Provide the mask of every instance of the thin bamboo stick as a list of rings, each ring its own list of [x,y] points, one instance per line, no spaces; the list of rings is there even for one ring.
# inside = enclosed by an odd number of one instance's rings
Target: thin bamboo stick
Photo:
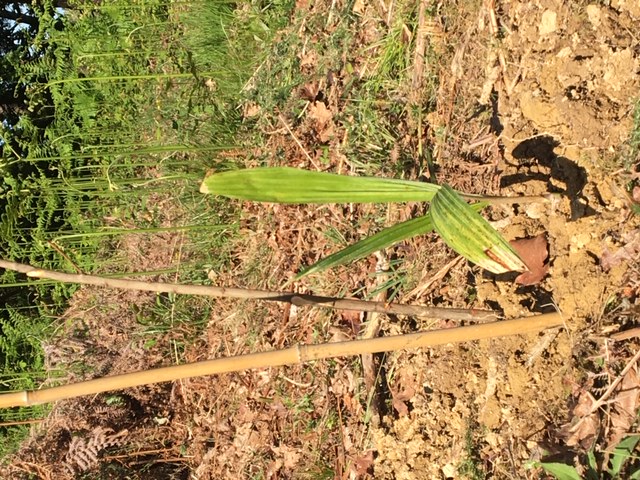
[[[430,347],[444,344],[535,332],[548,328],[561,326],[563,321],[559,313],[546,314],[509,320],[455,328],[387,337],[380,337],[371,339],[313,345],[298,345],[288,349],[221,358],[118,375],[34,391],[13,392],[0,395],[0,408],[34,405],[87,395],[92,395],[111,390],[117,390],[149,384],[251,369],[284,366],[322,359],[398,350]]]
[[[47,279],[68,283],[85,284],[120,289],[216,297],[221,297],[271,301],[290,303],[297,306],[311,306],[334,309],[383,313],[401,315],[406,315],[457,320],[487,321],[499,318],[498,313],[490,310],[470,309],[454,309],[360,300],[361,299],[345,299],[288,292],[277,292],[264,290],[191,285],[184,285],[172,283],[162,283],[112,278],[90,275],[64,273],[41,269],[28,265],[0,259],[0,267],[22,273],[34,278]]]

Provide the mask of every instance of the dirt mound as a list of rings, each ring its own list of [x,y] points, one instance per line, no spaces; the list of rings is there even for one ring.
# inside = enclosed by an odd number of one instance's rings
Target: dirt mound
[[[607,305],[630,280],[624,268],[602,269],[603,254],[609,244],[626,245],[637,235],[637,220],[631,214],[618,187],[626,180],[612,173],[612,159],[624,152],[633,124],[634,103],[640,84],[640,52],[635,30],[639,11],[628,2],[612,2],[612,6],[568,4],[564,2],[510,2],[497,3],[495,11],[481,8],[461,30],[457,38],[468,39],[477,36],[476,44],[459,46],[465,73],[450,90],[476,99],[491,111],[490,137],[474,143],[474,135],[485,127],[473,118],[473,110],[452,111],[450,125],[456,125],[456,116],[467,119],[459,131],[476,153],[486,144],[500,145],[493,152],[501,192],[534,195],[549,192],[558,193],[557,202],[545,208],[524,206],[493,211],[508,238],[530,237],[545,232],[550,242],[551,267],[549,277],[537,287],[518,287],[501,279],[475,276],[475,288],[479,301],[500,306],[507,317],[558,308],[566,320],[567,332],[549,333],[539,337],[485,341],[473,346],[456,346],[422,353],[394,354],[392,363],[403,366],[403,374],[389,388],[400,390],[409,382],[416,389],[407,412],[373,433],[377,447],[376,478],[428,479],[470,477],[525,478],[527,461],[541,458],[544,449],[554,450],[556,442],[576,445],[559,433],[561,424],[572,419],[570,396],[578,390],[587,363],[581,356],[588,352],[599,359],[608,343],[591,335],[616,319],[605,314]],[[443,158],[456,153],[469,159],[469,150],[456,152],[449,147],[442,152]],[[504,34],[497,47],[498,30],[491,31],[492,20]],[[449,120],[441,115],[432,118],[440,126]],[[589,436],[594,441],[596,425],[591,424]]]

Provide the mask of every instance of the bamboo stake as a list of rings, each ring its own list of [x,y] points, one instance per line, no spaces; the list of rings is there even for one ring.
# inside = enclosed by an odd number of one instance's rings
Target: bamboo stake
[[[447,319],[481,321],[495,320],[500,317],[497,312],[489,310],[469,309],[454,309],[360,300],[361,299],[345,299],[288,292],[279,292],[263,290],[191,285],[184,285],[172,283],[161,283],[103,277],[83,274],[71,274],[41,269],[28,265],[0,259],[0,267],[26,274],[28,277],[54,280],[67,283],[85,284],[120,289],[216,297],[221,297],[271,301],[290,303],[297,306],[312,306],[333,309],[373,312]]]
[[[297,345],[288,349],[221,358],[118,375],[34,391],[25,391],[0,394],[0,408],[37,405],[85,395],[93,395],[111,390],[119,390],[143,385],[244,370],[282,366],[335,357],[359,355],[369,353],[429,347],[456,342],[463,342],[518,334],[533,333],[547,328],[561,326],[563,321],[559,313],[546,314],[510,320],[433,331],[353,341],[312,345]]]

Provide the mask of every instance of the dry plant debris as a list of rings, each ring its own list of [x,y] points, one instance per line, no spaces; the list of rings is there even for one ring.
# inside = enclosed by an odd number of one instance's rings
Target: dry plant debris
[[[548,255],[548,245],[544,233],[532,238],[517,240],[510,242],[530,270],[521,274],[515,279],[516,283],[526,286],[534,285],[540,283],[547,274],[549,270]]]
[[[87,437],[74,436],[70,442],[64,465],[71,475],[78,471],[83,472],[95,467],[99,461],[99,456],[103,450],[107,449],[114,446],[119,446],[127,436],[128,432],[124,430],[117,433],[110,429],[100,427],[96,427]]]

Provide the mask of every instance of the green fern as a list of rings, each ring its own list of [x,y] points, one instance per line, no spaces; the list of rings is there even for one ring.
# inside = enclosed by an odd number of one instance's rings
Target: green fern
[[[45,330],[40,326],[34,326],[31,315],[24,315],[25,310],[12,307],[6,307],[0,316],[0,365],[2,365],[2,380],[0,380],[0,390],[14,390],[28,388],[33,388],[35,384],[32,371],[44,371],[44,361],[41,346],[41,339]]]

